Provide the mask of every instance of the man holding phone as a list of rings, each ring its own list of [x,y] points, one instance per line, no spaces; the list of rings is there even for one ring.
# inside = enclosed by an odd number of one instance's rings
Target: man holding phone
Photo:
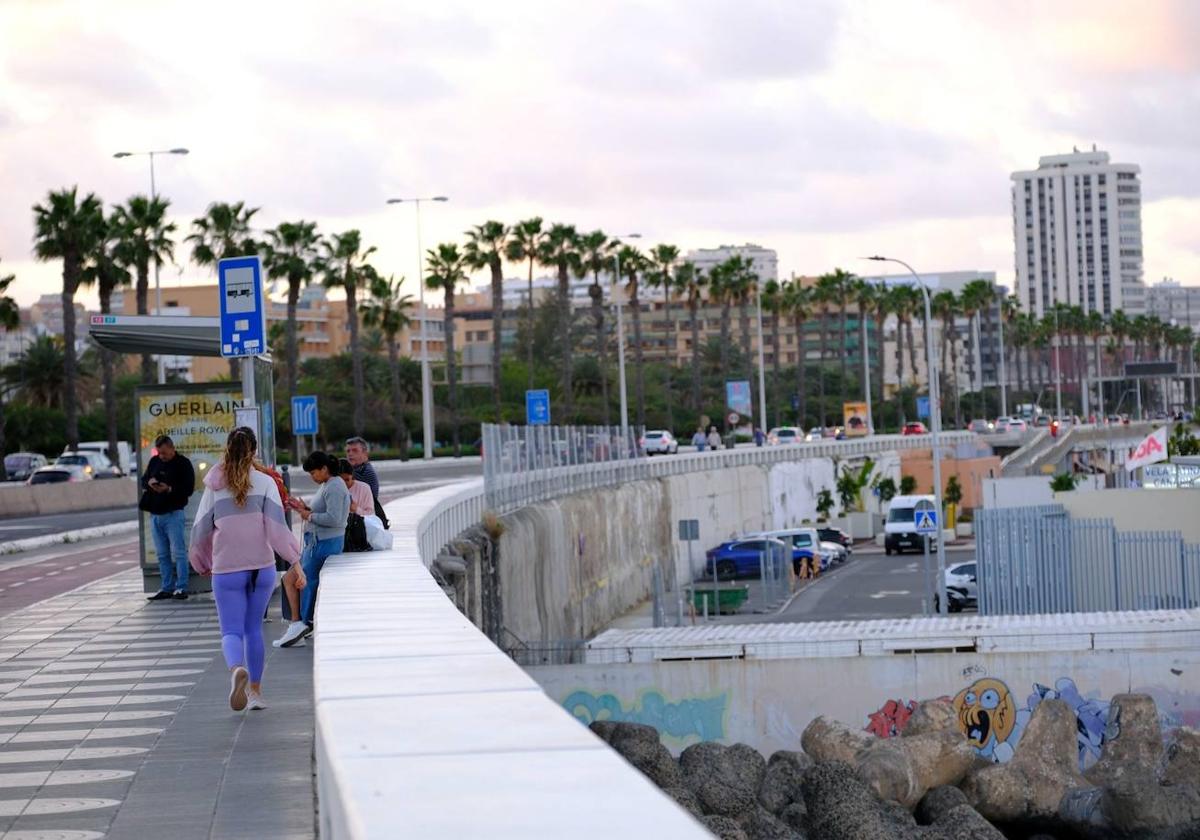
[[[155,442],[156,454],[151,458],[141,479],[143,492],[139,505],[140,509],[149,513],[151,518],[151,532],[160,569],[161,581],[160,591],[147,599],[153,601],[169,599],[186,600],[189,570],[188,544],[185,538],[185,508],[195,488],[195,475],[190,459],[176,451],[172,439],[166,435],[160,435]]]

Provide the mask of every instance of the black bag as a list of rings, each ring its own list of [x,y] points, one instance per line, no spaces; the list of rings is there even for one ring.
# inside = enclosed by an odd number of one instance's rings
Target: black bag
[[[368,541],[364,518],[360,515],[351,511],[348,516],[344,539],[343,552],[361,552],[370,551],[371,547]]]
[[[390,526],[389,521],[384,511],[383,507],[377,498],[374,498],[374,510],[375,514],[381,521],[384,530],[389,530]]]

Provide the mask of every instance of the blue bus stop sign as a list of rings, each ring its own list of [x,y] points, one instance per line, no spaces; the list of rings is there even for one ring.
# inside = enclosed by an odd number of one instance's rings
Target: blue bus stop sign
[[[550,425],[550,399],[548,390],[526,390],[526,424],[531,425]]]
[[[916,401],[917,415],[919,419],[930,419],[930,398],[927,396],[917,396]]]
[[[316,395],[309,396],[294,396],[291,400],[291,418],[293,435],[315,435],[318,431],[318,404]]]
[[[257,255],[219,260],[218,269],[220,305],[220,333],[221,357],[232,358],[263,355],[267,352],[265,307],[261,261]]]

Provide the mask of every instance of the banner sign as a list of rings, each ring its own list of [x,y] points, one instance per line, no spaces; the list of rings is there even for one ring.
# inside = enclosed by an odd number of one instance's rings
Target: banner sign
[[[843,406],[843,422],[845,437],[852,437],[865,436],[869,434],[869,419],[867,406],[865,402],[845,402]]]
[[[1167,459],[1167,430],[1165,426],[1156,430],[1146,437],[1135,449],[1132,455],[1126,462],[1127,469],[1131,471],[1147,465],[1159,462]]]
[[[729,411],[748,417],[753,414],[750,382],[745,380],[726,381],[726,406]]]

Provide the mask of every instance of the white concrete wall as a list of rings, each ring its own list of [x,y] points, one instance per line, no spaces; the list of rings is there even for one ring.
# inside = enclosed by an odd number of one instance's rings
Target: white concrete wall
[[[419,536],[430,529],[429,519],[454,514],[438,508],[462,488],[452,485],[403,498],[387,506],[396,550],[331,557],[324,567],[317,605],[314,668],[317,784],[320,803],[320,836],[326,840],[393,840],[400,837],[499,840],[570,837],[581,840],[647,836],[696,840],[710,836],[693,818],[543,694],[536,683],[464,618],[433,580],[419,551]]]
[[[1200,650],[1181,650],[1059,651],[1007,653],[913,654],[886,656],[774,659],[730,659],[536,667],[526,669],[552,697],[584,724],[594,719],[632,720],[660,727],[666,744],[675,752],[700,740],[747,743],[766,754],[780,749],[799,750],[800,734],[813,718],[821,714],[863,728],[889,719],[889,700],[902,710],[910,701],[954,695],[981,679],[999,680],[1007,687],[1020,710],[1039,684],[1053,689],[1060,680],[1071,679],[1082,697],[1104,705],[1113,694],[1134,691],[1153,695],[1167,727],[1200,725]]]
[[[1063,505],[1071,516],[1077,518],[1111,518],[1119,531],[1168,530],[1180,532],[1187,543],[1200,544],[1200,489],[1173,489],[1129,488],[1125,489],[1108,489],[1091,493],[1070,492],[1054,494],[1053,501]]]

